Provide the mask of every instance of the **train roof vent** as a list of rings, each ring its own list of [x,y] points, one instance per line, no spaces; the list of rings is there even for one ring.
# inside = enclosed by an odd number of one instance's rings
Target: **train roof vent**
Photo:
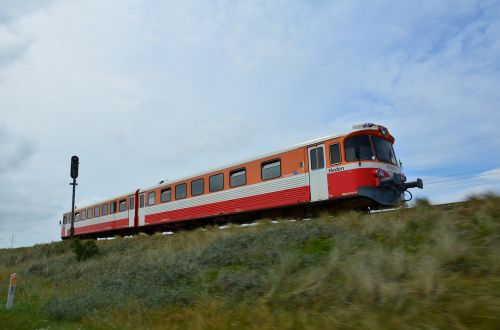
[[[352,129],[378,129],[378,125],[371,123],[364,123],[362,124],[357,124],[353,125]]]

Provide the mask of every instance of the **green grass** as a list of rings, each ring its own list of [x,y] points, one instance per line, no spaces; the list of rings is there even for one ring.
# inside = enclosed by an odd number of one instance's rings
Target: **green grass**
[[[493,196],[474,197],[452,208],[436,208],[423,201],[414,209],[368,215],[351,211],[331,218],[327,213],[311,221],[272,223],[263,219],[259,226],[225,229],[209,228],[177,233],[171,236],[147,235],[96,242],[100,253],[78,262],[68,241],[17,249],[0,250],[0,299],[6,301],[9,273],[18,272],[18,284],[14,309],[6,312],[4,303],[0,304],[0,329],[106,329],[110,328],[171,329],[327,329],[331,328],[408,329],[496,329],[500,328],[500,198]]]

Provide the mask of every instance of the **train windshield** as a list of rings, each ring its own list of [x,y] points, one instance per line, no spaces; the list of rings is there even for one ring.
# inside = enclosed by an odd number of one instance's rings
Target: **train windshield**
[[[374,160],[375,158],[373,154],[372,147],[368,135],[357,135],[348,138],[345,140],[344,145],[346,160],[349,162],[361,160]],[[359,155],[356,154],[359,153]]]
[[[362,160],[375,160],[375,156],[380,161],[397,165],[397,161],[392,144],[388,141],[382,138],[375,136],[361,135],[357,135],[348,138],[345,140],[344,145],[346,161],[351,162]]]
[[[378,160],[384,162],[391,163],[397,165],[397,162],[395,154],[391,143],[390,142],[379,137],[372,136],[371,138],[375,151]]]

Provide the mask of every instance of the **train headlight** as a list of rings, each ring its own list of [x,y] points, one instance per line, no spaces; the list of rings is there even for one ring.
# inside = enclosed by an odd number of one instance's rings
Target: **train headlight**
[[[382,134],[385,136],[389,135],[388,134],[388,132],[387,128],[383,127],[384,126],[379,126],[379,130],[381,133]]]
[[[385,171],[381,169],[378,169],[374,171],[374,176],[377,177],[382,178],[388,175],[389,174]]]
[[[407,181],[407,177],[402,173],[400,174],[400,178],[403,183]]]

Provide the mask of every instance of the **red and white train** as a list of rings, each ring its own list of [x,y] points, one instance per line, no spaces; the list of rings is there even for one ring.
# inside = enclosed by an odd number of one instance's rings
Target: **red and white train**
[[[81,238],[130,234],[143,231],[150,232],[176,225],[196,222],[209,223],[214,220],[251,214],[260,214],[269,210],[301,210],[313,208],[319,205],[325,206],[347,204],[355,208],[364,207],[380,208],[397,205],[402,202],[407,189],[416,187],[423,188],[422,179],[407,183],[393,149],[394,138],[385,127],[373,124],[354,125],[350,132],[323,137],[230,165],[173,181],[163,182],[153,187],[142,189],[75,210],[74,235]],[[61,234],[62,239],[70,237],[71,211],[63,215]]]

